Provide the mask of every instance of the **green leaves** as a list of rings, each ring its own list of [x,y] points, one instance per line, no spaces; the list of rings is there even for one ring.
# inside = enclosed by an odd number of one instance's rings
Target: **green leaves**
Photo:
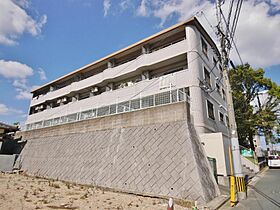
[[[232,91],[233,101],[235,112],[239,140],[241,145],[246,146],[250,145],[252,149],[254,149],[253,140],[253,136],[257,133],[264,134],[267,138],[279,134],[280,130],[279,122],[280,104],[280,86],[273,82],[269,78],[265,78],[264,75],[265,71],[261,68],[254,70],[249,64],[245,64],[229,71],[229,75]]]

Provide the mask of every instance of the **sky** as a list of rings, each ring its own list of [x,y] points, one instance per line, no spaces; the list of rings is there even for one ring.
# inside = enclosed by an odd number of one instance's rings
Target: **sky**
[[[168,27],[178,22],[186,20],[195,14],[212,37],[214,41],[218,41],[213,28],[217,25],[214,1],[202,0],[66,0],[0,0],[0,121],[8,123],[19,122],[23,124],[26,119],[31,97],[30,91],[35,88],[55,79],[89,63],[136,42]],[[236,33],[235,40],[243,62],[248,62],[255,68],[264,68],[267,76],[280,85],[280,0],[248,0],[243,3]],[[237,65],[240,61],[233,50],[232,59]],[[228,9],[228,0],[223,7],[225,13]]]

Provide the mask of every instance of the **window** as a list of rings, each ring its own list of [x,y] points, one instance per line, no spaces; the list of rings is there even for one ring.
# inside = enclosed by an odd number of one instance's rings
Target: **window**
[[[220,112],[219,113],[219,119],[221,123],[224,123],[224,114]]]
[[[229,118],[226,114],[225,119],[226,117],[226,124],[229,128],[230,127]]]
[[[211,87],[210,73],[205,67],[204,70],[204,79],[206,84],[210,87]]]
[[[219,68],[221,77],[223,77],[223,69],[221,65],[219,65]]]
[[[214,106],[211,102],[207,100],[207,105],[208,117],[211,119],[215,120],[214,111]]]
[[[216,90],[220,95],[221,93],[220,86],[217,82],[216,84]]]
[[[222,89],[222,97],[225,101],[226,99],[226,94],[224,89]]]
[[[202,48],[202,52],[208,57],[207,55],[208,51],[207,43],[205,42],[203,38],[201,38]]]

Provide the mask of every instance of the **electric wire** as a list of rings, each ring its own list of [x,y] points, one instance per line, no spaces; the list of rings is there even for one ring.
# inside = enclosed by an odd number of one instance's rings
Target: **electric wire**
[[[228,19],[229,20],[225,21],[227,25],[230,25],[230,21],[233,7],[233,4],[234,0],[232,0],[230,1],[229,12]],[[227,27],[227,29],[226,33],[229,33],[229,27]]]
[[[240,54],[236,44],[234,40],[234,38],[233,38],[231,33],[229,33],[229,35],[231,39],[233,44],[238,56],[241,63],[243,66],[243,61]],[[223,18],[224,22],[225,20],[226,22],[225,17],[223,13],[222,11],[221,14]],[[228,57],[229,55],[230,49],[229,51],[228,49]],[[231,46],[230,47],[231,49]]]

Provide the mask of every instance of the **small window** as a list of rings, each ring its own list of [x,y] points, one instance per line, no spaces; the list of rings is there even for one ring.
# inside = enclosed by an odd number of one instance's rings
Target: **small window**
[[[225,101],[226,99],[226,94],[224,89],[222,89],[222,97]]]
[[[208,117],[211,119],[215,120],[214,111],[214,106],[211,102],[207,100],[207,105]]]
[[[219,113],[219,119],[221,123],[224,123],[224,114],[220,112]]]
[[[221,77],[223,77],[223,69],[221,65],[219,65],[219,68]]]
[[[201,38],[202,47],[202,51],[207,57],[208,50],[207,43],[203,40],[205,39]]]
[[[206,83],[210,88],[211,86],[210,73],[205,67],[204,70],[204,79]]]
[[[226,123],[227,127],[230,127],[229,118],[226,114],[225,119],[226,117]]]
[[[216,85],[216,90],[220,95],[221,93],[221,89],[219,84],[217,82]]]
[[[190,91],[189,87],[187,87],[185,88],[185,92],[189,97],[190,95]]]

